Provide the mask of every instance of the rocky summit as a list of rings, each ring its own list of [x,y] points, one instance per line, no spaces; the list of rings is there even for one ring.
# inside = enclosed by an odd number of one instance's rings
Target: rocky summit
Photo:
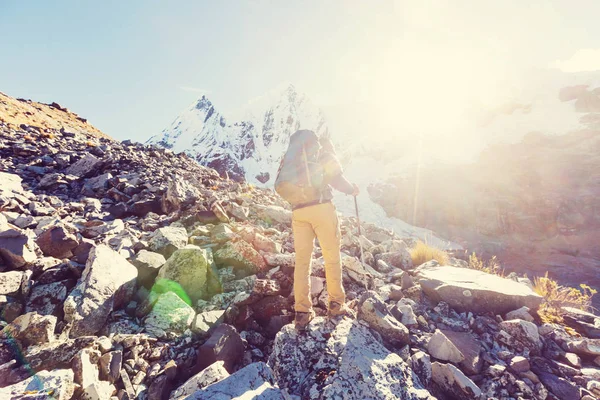
[[[507,399],[595,399],[600,393],[600,318],[572,307],[564,310],[567,327],[543,322],[536,312],[543,300],[522,277],[506,278],[468,269],[463,261],[450,257],[445,266],[431,262],[414,266],[407,249],[415,243],[371,224],[362,224],[359,238],[357,220],[341,216],[343,277],[349,303],[358,317],[326,319],[327,291],[321,249],[317,246],[311,276],[313,305],[317,316],[302,333],[293,327],[293,244],[290,209],[274,192],[227,179],[185,155],[151,145],[111,140],[59,106],[50,106],[58,116],[50,123],[23,112],[15,119],[0,118],[0,393],[2,399],[173,399]],[[358,260],[363,244],[365,265]]]

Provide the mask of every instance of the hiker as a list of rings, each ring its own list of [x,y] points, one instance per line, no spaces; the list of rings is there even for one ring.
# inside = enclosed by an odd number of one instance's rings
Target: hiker
[[[293,209],[292,224],[295,247],[294,291],[295,303],[295,324],[297,329],[304,330],[308,324],[315,316],[312,306],[310,284],[311,263],[315,236],[319,241],[325,262],[326,280],[329,299],[328,315],[331,317],[343,315],[354,317],[354,313],[345,303],[345,292],[343,288],[340,249],[340,229],[336,208],[331,201],[333,197],[331,187],[344,193],[355,196],[359,194],[358,186],[347,181],[335,153],[331,141],[325,138],[319,139],[312,130],[299,130],[290,137],[290,143],[280,165],[275,184],[275,190],[287,201],[291,204]]]

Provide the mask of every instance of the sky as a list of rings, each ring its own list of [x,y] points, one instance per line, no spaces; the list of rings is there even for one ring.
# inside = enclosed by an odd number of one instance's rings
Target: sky
[[[0,92],[44,102],[55,101],[82,115],[101,130],[118,139],[145,140],[168,126],[183,109],[204,94],[221,110],[235,109],[283,82],[290,82],[347,125],[359,125],[356,107],[363,107],[362,120],[388,127],[401,117],[410,124],[422,126],[424,121],[444,121],[445,125],[455,123],[468,104],[506,95],[522,72],[538,68],[558,68],[572,72],[600,69],[600,1],[578,0],[576,8],[570,0],[471,0],[355,1],[348,0],[258,1],[170,1],[138,0],[93,2],[87,1],[0,0]],[[440,125],[430,123],[432,131]]]

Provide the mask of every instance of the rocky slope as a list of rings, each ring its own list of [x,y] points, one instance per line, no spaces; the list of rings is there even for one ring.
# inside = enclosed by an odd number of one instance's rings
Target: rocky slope
[[[365,236],[358,238],[354,219],[341,218],[344,284],[358,320],[324,318],[327,299],[321,250],[316,250],[312,281],[313,303],[318,316],[302,334],[292,328],[293,247],[290,212],[273,192],[221,178],[216,171],[199,165],[188,156],[152,146],[95,137],[69,130],[37,129],[24,125],[16,128],[0,122],[0,330],[0,397],[19,399],[229,399],[238,397],[262,399],[458,399],[593,399],[600,391],[599,317],[571,309],[565,319],[579,334],[571,337],[562,326],[541,323],[535,311],[542,301],[524,277],[503,278],[468,269],[461,260],[451,259],[452,266],[413,265],[407,249],[413,242],[367,223],[362,228]],[[358,259],[360,241],[366,250],[364,266]]]

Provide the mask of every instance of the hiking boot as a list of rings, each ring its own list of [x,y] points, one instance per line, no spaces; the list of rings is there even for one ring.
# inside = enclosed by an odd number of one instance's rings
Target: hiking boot
[[[335,302],[329,302],[328,317],[333,318],[339,316],[346,316],[355,320],[356,316],[355,312],[344,303],[342,304]]]
[[[311,310],[310,312],[296,312],[295,315],[295,328],[300,331],[305,331],[309,323],[314,319],[316,315],[314,311]]]

